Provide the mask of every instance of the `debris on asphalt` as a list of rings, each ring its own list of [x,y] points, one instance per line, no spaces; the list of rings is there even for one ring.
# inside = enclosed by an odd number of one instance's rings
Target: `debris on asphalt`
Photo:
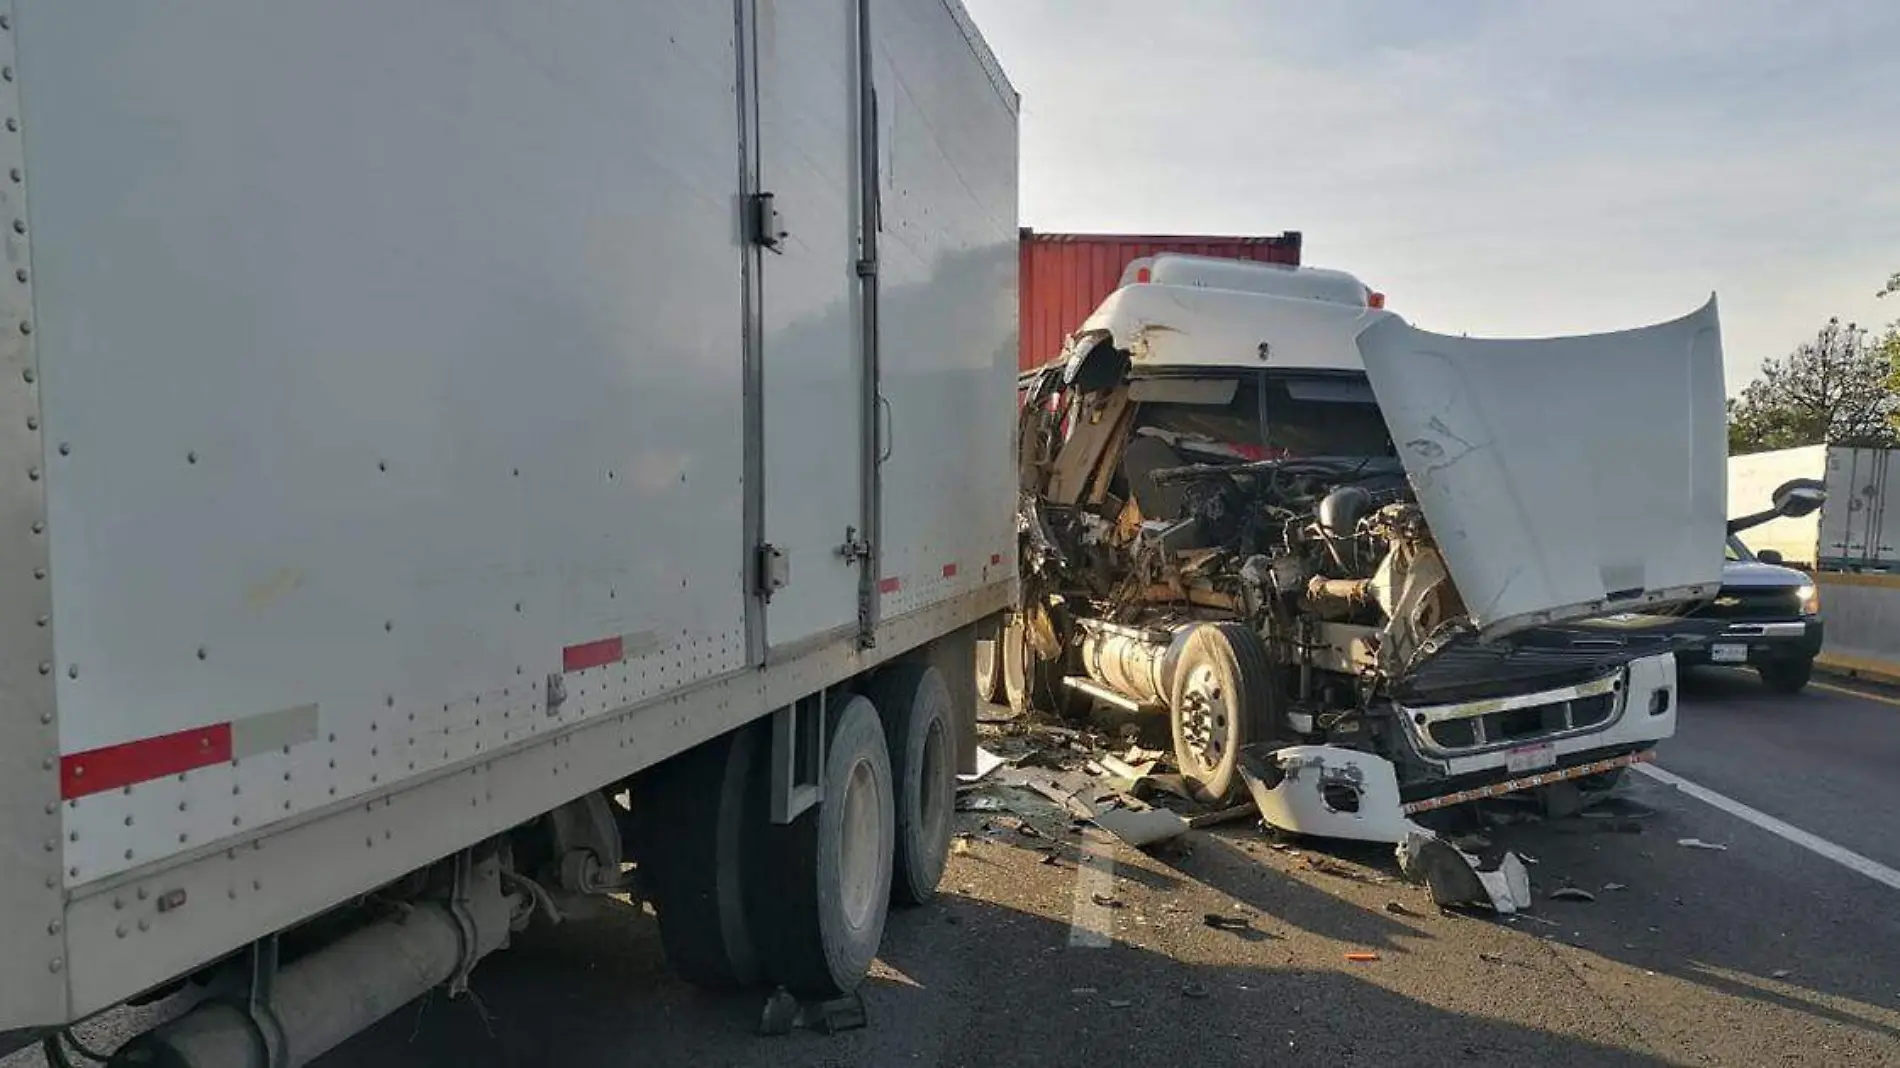
[[[1097,825],[1137,848],[1178,837],[1189,829],[1189,821],[1165,808],[1150,808],[1138,810],[1126,807],[1110,807],[1096,812],[1092,818]]]
[[[1203,921],[1205,926],[1219,930],[1238,931],[1251,929],[1251,922],[1243,917],[1234,917],[1212,912],[1204,913]]]
[[[1092,895],[1091,901],[1098,906],[1113,909],[1120,909],[1125,908],[1125,903],[1114,897],[1100,893]]]
[[[1479,958],[1487,963],[1500,964],[1504,963],[1505,959],[1501,954],[1486,952],[1479,952]]]
[[[1726,851],[1729,847],[1723,844],[1707,842],[1698,838],[1683,838],[1678,840],[1678,845],[1683,847],[1711,851]]]
[[[1115,1009],[1125,1009],[1133,1006],[1134,1002],[1130,1000],[1122,999],[1110,999],[1107,1003],[1108,1007]]]
[[[1610,892],[1621,891],[1629,889],[1626,884],[1615,882],[1608,882],[1604,884],[1602,890]]]
[[[1345,960],[1352,962],[1369,962],[1380,960],[1379,954],[1372,952],[1349,952],[1344,955]]]
[[[1532,902],[1528,870],[1516,853],[1504,853],[1495,868],[1484,869],[1477,855],[1466,853],[1430,832],[1414,831],[1399,846],[1397,852],[1400,869],[1408,879],[1428,885],[1436,904],[1443,906],[1466,905],[1487,905],[1501,915],[1511,915],[1530,907]]]
[[[1788,969],[1777,969],[1771,972],[1771,977],[1775,979],[1784,979],[1791,975],[1792,971]]]
[[[1358,870],[1331,858],[1316,854],[1309,854],[1304,857],[1306,867],[1317,872],[1339,878],[1360,882],[1368,881],[1367,876]]]
[[[958,835],[953,839],[952,846],[952,854],[959,855],[970,853],[972,846],[970,839],[966,836],[962,835]]]
[[[1256,805],[1249,803],[1197,815],[1189,819],[1188,823],[1191,828],[1200,829],[1259,817]]]
[[[1180,989],[1183,995],[1191,999],[1206,999],[1209,995],[1209,988],[1200,982],[1190,981],[1183,984]]]
[[[1395,900],[1387,902],[1385,906],[1385,911],[1395,915],[1417,918],[1424,918],[1424,914],[1413,909],[1401,902]]]
[[[823,1034],[835,1034],[843,1031],[861,1029],[867,1026],[868,1018],[862,998],[855,993],[832,999],[802,1003],[784,988],[780,987],[767,997],[761,1015],[759,1034],[769,1036],[783,1036],[800,1027]]]
[[[975,772],[957,775],[959,782],[966,784],[972,784],[980,781],[1008,763],[1006,759],[984,747],[979,747],[976,752]]]
[[[1549,892],[1548,897],[1553,900],[1575,901],[1586,903],[1592,903],[1596,901],[1596,896],[1588,891],[1574,886],[1566,886]]]
[[[984,794],[968,794],[958,798],[956,804],[957,810],[967,812],[998,812],[1007,811],[1008,807],[1004,800],[996,796]]]

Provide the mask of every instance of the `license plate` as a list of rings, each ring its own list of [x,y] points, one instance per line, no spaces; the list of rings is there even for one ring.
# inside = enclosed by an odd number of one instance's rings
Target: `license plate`
[[[1738,643],[1713,643],[1710,648],[1710,658],[1712,663],[1746,663],[1748,655],[1748,645]]]
[[[1527,772],[1551,766],[1555,763],[1555,744],[1545,743],[1517,748],[1507,751],[1507,770],[1511,773]]]

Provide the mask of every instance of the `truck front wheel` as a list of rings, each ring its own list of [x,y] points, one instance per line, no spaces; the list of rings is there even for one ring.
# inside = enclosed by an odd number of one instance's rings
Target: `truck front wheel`
[[[1811,658],[1797,660],[1761,662],[1757,669],[1764,685],[1773,692],[1784,694],[1794,694],[1802,690],[1811,679],[1813,664]]]
[[[1225,622],[1198,625],[1184,643],[1176,671],[1169,707],[1176,761],[1193,792],[1202,800],[1216,804],[1229,798],[1240,785],[1237,763],[1239,748],[1274,736],[1276,696],[1268,654],[1259,636],[1242,624]]]

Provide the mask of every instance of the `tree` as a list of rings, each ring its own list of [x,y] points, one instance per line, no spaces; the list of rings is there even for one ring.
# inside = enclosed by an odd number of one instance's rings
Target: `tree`
[[[1888,324],[1883,334],[1874,347],[1884,360],[1888,370],[1887,387],[1891,392],[1900,393],[1900,318]],[[1883,298],[1900,292],[1900,272],[1895,272],[1875,297]],[[1890,415],[1890,423],[1900,430],[1900,411]]]
[[[1893,336],[1893,329],[1877,344],[1862,327],[1832,319],[1814,337],[1783,359],[1767,361],[1759,377],[1728,403],[1730,450],[1732,454],[1817,444],[1892,448],[1900,445],[1900,393],[1891,381],[1895,369],[1884,346]],[[1896,276],[1891,287],[1900,292],[1900,276]]]

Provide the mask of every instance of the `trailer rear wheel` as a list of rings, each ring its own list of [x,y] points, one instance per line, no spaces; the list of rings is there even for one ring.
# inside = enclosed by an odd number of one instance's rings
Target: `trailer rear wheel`
[[[879,673],[870,693],[881,715],[888,743],[895,794],[895,841],[892,865],[892,899],[902,904],[922,904],[933,898],[947,862],[955,792],[954,741],[950,720],[952,702],[943,674],[928,665],[902,664]]]
[[[1000,618],[993,618],[978,624],[974,644],[974,672],[976,692],[979,701],[992,704],[1005,700],[1000,640],[1004,627]]]
[[[830,998],[854,989],[862,980],[878,950],[888,910],[895,825],[891,763],[885,737],[874,704],[861,696],[846,700],[832,724],[825,757],[823,800],[786,826],[770,828],[771,886],[758,885],[760,928],[766,944],[766,970],[772,979],[803,998]]]
[[[747,906],[748,871],[766,828],[762,779],[764,743],[756,725],[714,739],[643,772],[633,782],[629,825],[642,888],[655,905],[662,944],[669,963],[680,976],[695,985],[717,989],[755,985],[761,978],[756,942]]]
[[[1220,802],[1230,797],[1241,783],[1236,764],[1241,747],[1274,737],[1277,698],[1268,654],[1258,634],[1240,623],[1225,622],[1200,625],[1190,634],[1182,648],[1169,704],[1175,759],[1192,791],[1203,801]]]

